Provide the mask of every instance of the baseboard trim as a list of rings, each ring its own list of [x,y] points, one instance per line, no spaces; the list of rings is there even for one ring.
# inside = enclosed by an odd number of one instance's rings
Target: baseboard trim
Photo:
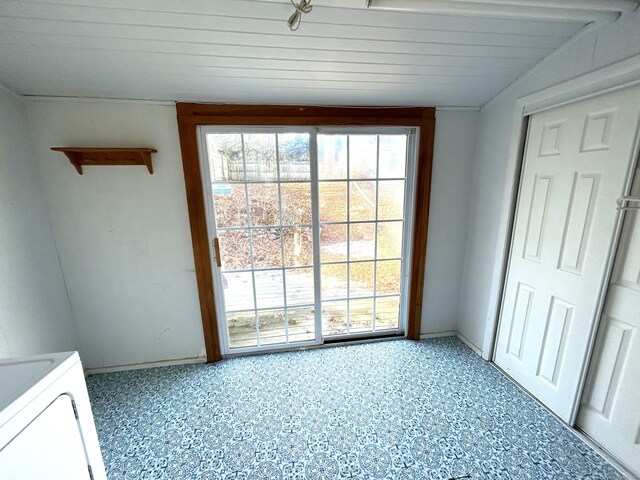
[[[453,331],[438,332],[440,333],[422,334],[420,335],[420,339],[438,338],[440,337],[455,336],[458,338],[470,348],[477,354],[482,357],[482,352],[480,348],[475,345],[463,335],[459,331],[451,330]]]
[[[448,331],[435,333],[423,334],[420,335],[420,339],[437,338],[441,337],[456,336],[457,332],[452,330],[453,331]]]
[[[206,358],[200,357],[192,357],[194,358],[174,359],[151,362],[144,362],[140,363],[106,367],[94,368],[85,368],[85,375],[89,375],[133,370],[168,366],[172,366],[190,364],[206,363]]]
[[[472,342],[459,332],[455,332],[456,336],[464,343],[470,348],[478,355],[482,357],[482,350],[474,344]]]

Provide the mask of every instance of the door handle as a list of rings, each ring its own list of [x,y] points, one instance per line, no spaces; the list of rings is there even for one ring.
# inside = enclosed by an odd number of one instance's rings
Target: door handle
[[[635,210],[640,209],[640,205],[628,205],[628,203],[640,203],[640,197],[624,196],[626,197],[621,197],[617,199],[617,206],[618,204],[617,210]],[[627,205],[624,204],[627,203]]]
[[[216,260],[216,264],[219,268],[222,266],[221,261],[221,256],[219,243],[219,239],[217,237],[213,239]]]

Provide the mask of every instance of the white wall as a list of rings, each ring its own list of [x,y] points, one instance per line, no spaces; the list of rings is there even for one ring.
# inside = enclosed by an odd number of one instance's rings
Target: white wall
[[[460,292],[464,263],[468,222],[468,206],[472,180],[472,165],[475,153],[477,131],[480,111],[459,111],[437,110],[434,158],[427,252],[424,298],[421,328],[421,334],[432,334],[456,330],[459,313]]]
[[[495,318],[501,271],[501,253],[497,246],[504,237],[506,225],[501,225],[500,213],[505,208],[505,172],[510,162],[515,162],[515,158],[510,158],[508,152],[515,107],[517,99],[545,88],[628,58],[640,53],[640,11],[621,17],[617,22],[588,30],[577,36],[508,88],[486,106],[481,114],[472,190],[469,205],[469,223],[458,329],[472,343],[486,352],[491,345],[490,330]]]
[[[31,100],[27,105],[29,123],[49,206],[51,221],[79,333],[84,349],[85,367],[100,368],[156,361],[193,358],[204,355],[204,345],[198,300],[175,110],[175,106],[110,102]],[[62,153],[49,151],[51,146],[151,146],[159,151],[153,157],[154,175],[141,166],[101,167],[86,167],[81,177]]]
[[[41,183],[29,133],[23,101],[0,87],[0,358],[59,351],[80,350],[80,344],[75,328],[45,204]]]
[[[105,101],[32,100],[28,102],[29,121],[50,208],[52,224],[79,331],[85,350],[85,363],[90,369],[173,359],[192,358],[203,354],[204,350],[177,128],[175,107]],[[422,333],[436,333],[454,330],[456,325],[467,225],[467,206],[479,111],[437,111],[432,197]],[[154,175],[149,175],[144,167],[88,167],[80,177],[62,154],[50,151],[50,146],[152,146],[159,151],[154,157]]]

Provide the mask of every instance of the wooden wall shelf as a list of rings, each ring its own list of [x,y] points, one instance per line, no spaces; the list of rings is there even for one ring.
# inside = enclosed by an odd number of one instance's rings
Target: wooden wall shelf
[[[79,174],[83,175],[82,166],[84,165],[88,166],[125,165],[146,165],[150,174],[153,174],[153,170],[151,154],[158,151],[152,148],[95,148],[73,147],[54,147],[50,150],[62,152],[66,155]]]

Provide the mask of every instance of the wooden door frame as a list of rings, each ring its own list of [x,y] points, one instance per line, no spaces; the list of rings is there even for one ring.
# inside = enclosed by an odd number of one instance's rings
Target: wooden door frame
[[[382,126],[399,126],[419,129],[416,166],[412,254],[409,275],[409,291],[406,336],[416,341],[420,336],[424,283],[435,128],[435,107],[398,108],[372,107],[337,107],[278,105],[240,105],[176,103],[177,116],[196,275],[207,357],[207,361],[214,362],[222,358],[216,313],[206,209],[199,155],[197,130],[199,126],[214,125],[263,126],[341,126],[345,127]]]

